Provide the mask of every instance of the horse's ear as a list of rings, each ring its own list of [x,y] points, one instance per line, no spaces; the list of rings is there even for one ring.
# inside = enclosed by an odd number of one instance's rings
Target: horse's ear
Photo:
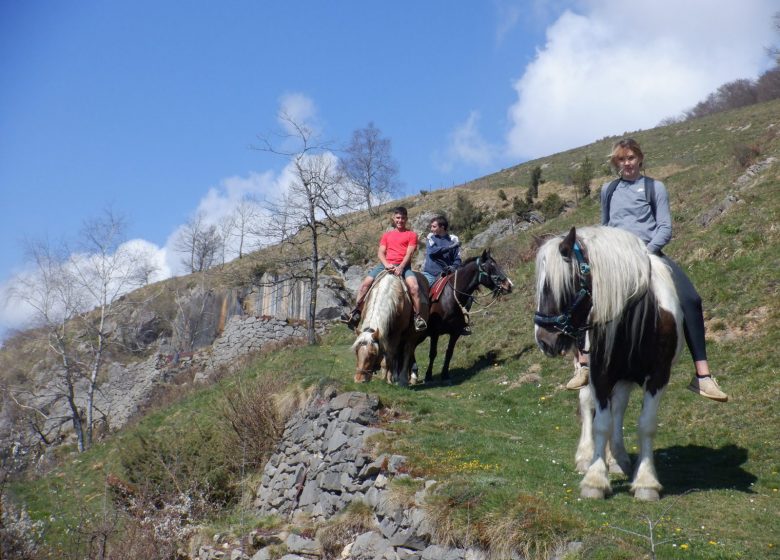
[[[574,245],[576,241],[576,230],[573,226],[570,231],[560,244],[559,249],[560,254],[562,255],[564,259],[570,259],[572,254]]]
[[[484,249],[482,254],[481,257],[481,258],[483,261],[488,259],[490,255],[490,249],[488,248],[489,249]]]

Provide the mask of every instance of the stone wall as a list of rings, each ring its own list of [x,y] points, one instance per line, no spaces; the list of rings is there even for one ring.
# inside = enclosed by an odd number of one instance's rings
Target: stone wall
[[[435,532],[424,509],[428,493],[435,491],[436,481],[415,478],[416,493],[401,500],[394,498],[391,488],[392,479],[409,478],[407,458],[399,455],[372,455],[370,437],[390,433],[380,427],[381,404],[376,396],[357,392],[337,393],[332,390],[312,398],[307,407],[288,421],[281,442],[265,467],[254,503],[258,515],[276,515],[291,525],[275,533],[255,531],[243,538],[216,538],[213,544],[199,546],[193,557],[199,560],[231,559],[236,560],[296,560],[330,558],[349,560],[487,560],[486,551],[474,548],[451,548],[435,542]],[[355,501],[368,505],[374,513],[370,528],[349,538],[340,551],[324,550],[319,538],[308,533],[296,534],[292,528],[299,519],[325,528],[315,534],[327,533],[327,522]],[[552,558],[560,558],[577,547],[571,545]],[[513,554],[511,560],[523,560],[522,556]]]

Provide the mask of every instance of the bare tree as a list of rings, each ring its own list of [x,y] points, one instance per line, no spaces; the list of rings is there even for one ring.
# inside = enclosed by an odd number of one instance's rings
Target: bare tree
[[[191,217],[182,227],[174,246],[175,250],[185,255],[181,262],[188,267],[189,272],[193,272],[196,270],[195,265],[195,257],[197,241],[204,226],[204,215],[199,211],[195,216]]]
[[[82,376],[82,360],[78,357],[75,320],[86,305],[84,296],[77,288],[77,282],[72,270],[67,266],[67,250],[63,247],[54,247],[49,241],[28,242],[26,252],[33,271],[27,275],[17,277],[10,291],[9,297],[32,308],[34,324],[44,333],[48,347],[55,359],[56,377],[47,389],[41,393],[31,392],[26,389],[11,389],[10,394],[19,406],[33,412],[29,424],[45,444],[51,443],[50,434],[71,420],[80,452],[86,449],[82,415],[76,400],[76,384]],[[53,417],[50,412],[61,399],[65,401],[68,412],[65,416]]]
[[[223,243],[215,225],[210,225],[201,230],[195,240],[194,253],[194,270],[191,272],[201,272],[210,269],[216,262],[221,247]]]
[[[233,233],[235,226],[235,216],[231,213],[221,218],[217,224],[217,229],[221,242],[219,250],[221,265],[224,265],[227,261],[227,254],[229,247],[229,241]]]
[[[758,102],[762,102],[780,98],[780,63],[763,74],[762,74],[756,83],[756,92]]]
[[[256,149],[276,154],[290,159],[290,166],[293,176],[286,189],[276,200],[269,201],[266,205],[269,215],[263,230],[268,237],[277,239],[280,243],[280,259],[288,268],[292,277],[307,281],[310,288],[307,318],[308,343],[316,344],[315,325],[320,262],[323,258],[320,246],[321,239],[325,236],[345,236],[345,230],[339,219],[339,215],[354,208],[354,195],[345,185],[335,157],[320,143],[311,129],[283,113],[280,118],[292,133],[285,136],[295,141],[297,149],[284,151],[271,144],[267,138],[261,138],[263,144]]]
[[[375,204],[383,202],[399,189],[398,175],[399,171],[398,165],[392,156],[392,149],[391,140],[381,136],[381,132],[371,121],[366,128],[354,130],[350,143],[345,149],[345,156],[340,163],[340,169],[351,185],[363,200],[371,215],[375,214],[374,208]]]
[[[207,225],[203,213],[199,212],[184,225],[175,244],[175,249],[185,255],[181,263],[188,267],[190,273],[207,270],[215,264],[222,244],[222,239],[215,225]]]
[[[259,219],[262,213],[262,209],[256,200],[250,197],[243,197],[233,211],[232,216],[234,226],[232,232],[234,236],[238,238],[238,246],[237,250],[239,259],[243,258],[246,245],[249,239],[254,236],[259,224]]]
[[[108,210],[102,217],[85,223],[80,236],[79,251],[56,251],[47,243],[31,244],[29,253],[36,273],[17,281],[11,296],[34,309],[37,322],[47,335],[48,345],[58,364],[55,382],[49,385],[46,400],[37,399],[38,411],[48,429],[56,419],[50,418],[45,412],[61,400],[65,400],[78,442],[79,451],[83,451],[91,445],[93,439],[95,396],[114,326],[122,305],[120,299],[123,294],[146,283],[150,267],[147,254],[135,250],[124,244],[125,220]],[[46,442],[46,431],[42,428],[39,433]]]

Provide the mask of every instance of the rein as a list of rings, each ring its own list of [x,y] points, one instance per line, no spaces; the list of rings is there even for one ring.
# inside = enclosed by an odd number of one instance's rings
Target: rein
[[[573,316],[582,306],[588,306],[588,314],[592,305],[591,268],[585,257],[579,244],[575,239],[573,250],[578,263],[577,270],[577,276],[580,286],[572,302],[563,313],[556,315],[543,314],[537,311],[534,316],[534,323],[540,327],[556,330],[567,336],[575,339],[579,350],[584,350],[586,343],[586,334],[593,326],[588,322],[581,326],[575,326]]]
[[[470,325],[470,312],[459,302],[458,295],[466,296],[468,305],[468,300],[475,301],[477,298],[473,293],[479,286],[483,277],[490,278],[495,286],[499,286],[506,278],[499,274],[489,274],[483,267],[484,262],[481,261],[481,257],[477,257],[476,261],[477,269],[477,273],[476,280],[472,280],[463,292],[458,290],[457,286],[458,270],[453,275],[453,285],[454,299],[462,311],[466,325]],[[492,290],[493,296],[492,300],[478,312],[483,312],[488,308],[495,303],[498,298],[501,288],[497,287],[496,289]]]

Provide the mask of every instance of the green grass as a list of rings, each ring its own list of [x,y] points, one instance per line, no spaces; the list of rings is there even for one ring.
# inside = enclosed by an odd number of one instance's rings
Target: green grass
[[[619,529],[648,536],[647,519],[659,521],[655,541],[674,539],[658,548],[658,558],[717,559],[779,557],[780,544],[780,451],[776,442],[780,417],[780,319],[778,315],[780,255],[780,163],[768,169],[750,187],[738,190],[739,202],[707,228],[700,227],[698,218],[736,188],[732,183],[744,172],[734,164],[733,144],[760,144],[763,157],[780,157],[780,141],[769,132],[780,127],[780,103],[774,102],[635,135],[648,154],[649,174],[659,171],[670,190],[676,235],[667,252],[687,270],[702,295],[710,328],[710,363],[731,398],[729,404],[712,403],[685,390],[694,369],[684,350],[661,405],[655,462],[664,489],[662,501],[652,504],[634,502],[625,479],[613,479],[614,496],[604,501],[581,501],[573,459],[579,431],[575,393],[560,388],[572,373],[569,359],[547,359],[536,349],[532,332],[533,266],[518,257],[531,242],[527,233],[497,243],[493,252],[514,280],[516,292],[481,312],[475,307],[473,336],[460,339],[451,367],[453,383],[402,389],[375,381],[368,385],[353,384],[354,357],[349,348],[353,336],[338,326],[316,347],[286,348],[263,356],[240,374],[247,381],[261,374],[283,376],[304,388],[333,383],[343,389],[378,393],[384,405],[398,412],[392,435],[377,442],[385,451],[409,455],[413,474],[440,481],[429,507],[441,538],[447,542],[499,546],[508,543],[539,555],[558,540],[583,540],[582,559],[649,558],[647,540]],[[198,422],[211,422],[230,377],[144,419],[83,455],[66,454],[49,475],[12,485],[13,496],[26,503],[34,519],[46,521],[48,544],[55,550],[66,547],[70,533],[83,511],[99,517],[104,506],[104,480],[108,471],[121,474],[120,449],[127,439],[146,433],[172,433]],[[546,162],[544,179],[561,181],[572,165],[587,156],[602,162],[612,138],[595,144],[525,164],[470,184],[470,188],[505,189],[520,183],[535,165]],[[574,211],[533,229],[531,233],[556,232],[599,221],[596,194]],[[236,504],[214,517],[213,526],[241,528],[261,523]],[[636,456],[635,425],[639,407],[635,397],[628,408],[625,433],[629,452]],[[427,364],[427,341],[416,351],[422,372]],[[438,381],[446,341],[442,339],[434,372]]]

